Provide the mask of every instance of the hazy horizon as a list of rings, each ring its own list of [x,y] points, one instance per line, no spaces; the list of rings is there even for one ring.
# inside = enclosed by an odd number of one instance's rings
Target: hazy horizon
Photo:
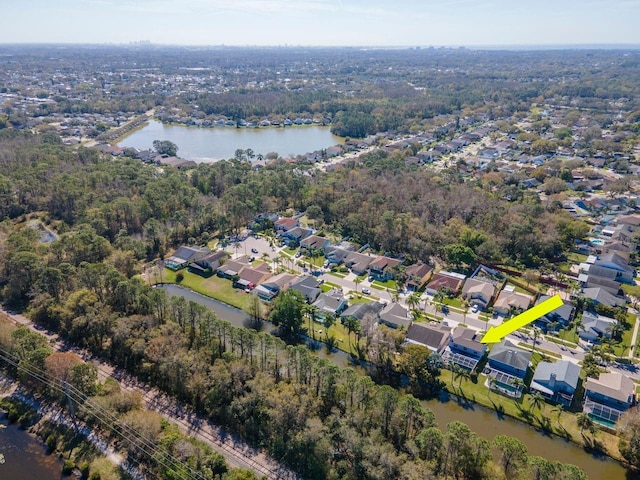
[[[387,2],[380,0],[184,0],[63,0],[59,2],[5,0],[0,25],[0,44],[126,44],[139,41],[148,41],[156,45],[179,46],[253,46],[386,47],[463,47],[472,48],[618,46],[622,48],[640,45],[640,30],[636,27],[640,13],[640,0],[612,0],[605,2],[591,0],[554,2],[550,0],[523,3],[501,0],[425,0],[421,2],[402,0]]]

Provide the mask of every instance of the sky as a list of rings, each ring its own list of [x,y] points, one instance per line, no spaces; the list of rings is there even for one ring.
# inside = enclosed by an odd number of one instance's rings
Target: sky
[[[640,0],[333,0],[0,0],[0,43],[125,43],[147,41],[156,44],[187,45],[239,45],[390,46],[528,46],[640,44]]]

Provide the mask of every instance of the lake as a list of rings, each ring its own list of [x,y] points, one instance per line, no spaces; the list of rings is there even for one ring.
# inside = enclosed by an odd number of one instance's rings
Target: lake
[[[423,403],[434,412],[438,424],[443,430],[447,423],[458,420],[466,424],[475,432],[491,441],[498,433],[517,438],[526,445],[528,454],[540,456],[548,459],[576,465],[585,471],[590,479],[615,479],[638,480],[638,474],[627,470],[619,463],[605,456],[597,456],[589,454],[583,449],[572,443],[555,436],[544,435],[526,424],[508,417],[499,418],[493,411],[476,404],[471,404],[460,401],[453,395],[448,401],[430,400]],[[179,286],[170,284],[165,284],[161,286],[169,296],[182,296],[191,301],[204,305],[214,311],[219,318],[224,319],[238,327],[243,327],[248,317],[246,313],[234,307]],[[319,349],[318,355],[334,362],[342,367],[352,366],[349,356],[341,350],[328,355],[324,349]],[[266,322],[265,330],[270,324]]]
[[[142,150],[151,149],[154,140],[168,140],[178,145],[178,155],[185,159],[201,163],[233,158],[237,149],[252,149],[255,155],[276,152],[282,157],[299,155],[323,149],[343,142],[342,138],[331,134],[330,127],[317,125],[301,126],[251,128],[219,127],[204,128],[165,124],[151,119],[147,125],[122,138],[117,145],[123,147],[132,147]]]

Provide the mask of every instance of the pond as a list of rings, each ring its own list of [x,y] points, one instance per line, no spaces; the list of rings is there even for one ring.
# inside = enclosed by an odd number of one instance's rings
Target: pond
[[[576,445],[555,436],[544,435],[526,424],[507,417],[498,417],[495,412],[479,405],[468,402],[455,396],[451,395],[442,400],[434,399],[423,403],[434,412],[438,425],[444,429],[447,423],[457,420],[467,424],[473,431],[490,440],[500,433],[516,438],[525,443],[529,455],[534,455],[561,462],[574,464],[582,469],[593,479],[636,479],[640,477],[624,468],[621,464],[605,456],[592,455]],[[179,286],[165,283],[162,287],[170,296],[183,296],[189,301],[197,302],[213,310],[219,318],[227,320],[235,326],[242,328],[247,317],[246,313],[236,308]],[[319,349],[318,355],[333,362],[342,367],[352,366],[349,355],[341,351],[327,354],[325,349]]]
[[[237,149],[252,149],[255,155],[276,152],[282,157],[301,155],[326,148],[343,142],[342,138],[331,134],[330,127],[315,125],[294,126],[277,128],[273,127],[251,128],[219,127],[202,128],[163,124],[152,119],[146,126],[129,134],[119,141],[118,146],[125,147],[132,147],[142,150],[151,149],[154,140],[168,140],[178,145],[178,155],[182,158],[200,163],[233,158]]]

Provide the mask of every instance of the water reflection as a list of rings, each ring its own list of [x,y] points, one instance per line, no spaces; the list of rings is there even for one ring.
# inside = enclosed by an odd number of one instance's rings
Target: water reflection
[[[525,424],[457,396],[445,393],[441,398],[423,402],[434,412],[438,424],[443,430],[447,423],[457,420],[467,424],[473,431],[490,440],[500,433],[519,439],[525,444],[529,455],[534,455],[561,462],[574,464],[582,469],[593,479],[622,479],[633,480],[640,479],[638,473],[629,471],[620,464],[603,455],[592,455],[565,439],[540,432]],[[179,286],[166,284],[162,286],[170,296],[178,295],[185,297],[189,301],[197,302],[215,311],[219,318],[227,320],[235,326],[242,327],[248,316],[241,310]],[[342,367],[353,366],[349,354],[339,350],[329,354],[324,347],[315,351],[319,357],[332,361]],[[264,329],[271,324],[266,323]]]

